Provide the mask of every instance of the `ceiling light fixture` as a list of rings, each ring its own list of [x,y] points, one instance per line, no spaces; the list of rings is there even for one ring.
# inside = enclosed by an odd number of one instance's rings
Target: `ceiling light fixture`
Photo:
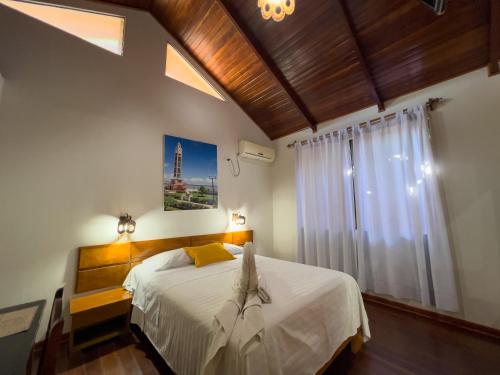
[[[268,21],[271,17],[274,21],[278,22],[282,21],[286,15],[290,15],[294,12],[295,6],[295,0],[258,0],[257,6],[261,9],[261,14],[264,19]]]

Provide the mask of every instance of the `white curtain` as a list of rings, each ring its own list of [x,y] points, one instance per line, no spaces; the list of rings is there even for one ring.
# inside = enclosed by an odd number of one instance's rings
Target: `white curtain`
[[[338,270],[355,275],[356,265],[355,248],[353,184],[351,156],[347,132],[343,130],[328,137],[323,137],[314,142],[310,141],[306,144],[296,146],[296,161],[298,232],[299,232],[297,257],[299,262]]]
[[[353,133],[354,173],[357,215],[358,280],[362,289],[397,297],[419,300],[425,305],[434,305],[438,308],[451,311],[458,310],[456,289],[448,238],[430,142],[426,111],[420,106],[379,124],[365,127],[354,126]],[[331,194],[337,196],[337,192],[332,190]]]

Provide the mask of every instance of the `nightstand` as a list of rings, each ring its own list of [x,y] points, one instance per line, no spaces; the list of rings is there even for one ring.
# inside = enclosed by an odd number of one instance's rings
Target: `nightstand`
[[[79,350],[98,343],[128,332],[131,310],[132,294],[122,288],[117,288],[72,299],[70,302],[71,326],[70,337],[70,346],[71,350]]]

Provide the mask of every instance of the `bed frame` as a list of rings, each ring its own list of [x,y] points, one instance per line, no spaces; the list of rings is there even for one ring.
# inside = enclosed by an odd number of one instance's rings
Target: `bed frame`
[[[253,230],[245,231],[211,234],[132,242],[118,242],[110,244],[83,247],[79,247],[78,268],[75,289],[75,293],[89,292],[94,290],[121,286],[131,268],[139,264],[145,259],[161,252],[191,246],[198,246],[216,242],[222,242],[242,245],[246,242],[253,241]]]
[[[139,264],[145,259],[161,252],[191,246],[198,246],[216,242],[222,242],[242,245],[246,242],[253,241],[253,230],[245,231],[211,234],[132,242],[119,242],[103,245],[80,247],[79,252],[77,277],[75,288],[75,293],[89,292],[94,290],[121,286],[130,269]],[[330,360],[317,371],[317,375],[323,374],[344,349],[349,345],[353,353],[357,353],[362,347],[364,339],[360,328],[357,333],[344,341],[335,352]]]
[[[350,345],[350,349],[353,354],[357,353],[361,350],[364,341],[362,332],[360,327],[356,334],[346,339],[337,349],[330,360],[321,367],[321,369],[316,372],[316,375],[322,375],[349,344]]]

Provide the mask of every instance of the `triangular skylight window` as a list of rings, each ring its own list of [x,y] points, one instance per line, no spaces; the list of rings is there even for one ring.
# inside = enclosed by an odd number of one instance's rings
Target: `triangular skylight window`
[[[57,5],[30,1],[10,0],[0,0],[0,4],[4,5],[75,36],[118,55],[122,55],[123,51],[123,40],[125,19],[123,17]]]
[[[166,76],[181,82],[196,89],[219,99],[225,101],[222,95],[198,72],[178,51],[169,44],[167,44],[166,57],[166,67],[165,72]]]

